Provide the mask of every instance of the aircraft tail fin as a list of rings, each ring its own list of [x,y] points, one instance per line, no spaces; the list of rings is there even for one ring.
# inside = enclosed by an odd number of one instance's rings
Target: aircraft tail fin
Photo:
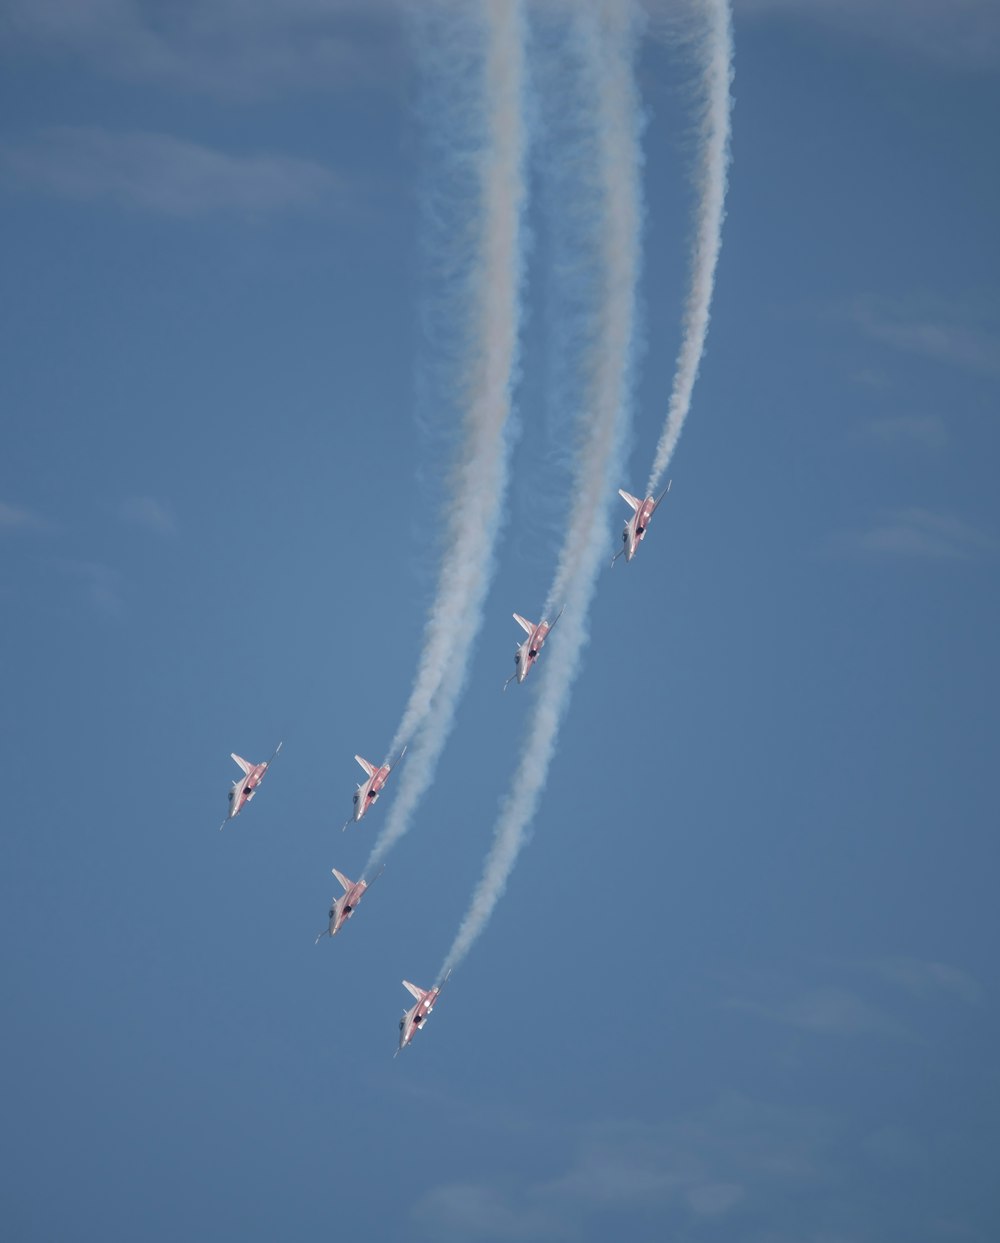
[[[629,504],[633,511],[637,511],[642,502],[638,499],[622,489],[619,489],[619,495]]]
[[[366,772],[369,776],[373,776],[376,770],[374,766],[360,755],[354,755],[357,762]]]
[[[672,483],[672,479],[668,481],[667,486],[656,500],[651,512],[655,512],[659,505],[669,492]]]
[[[241,768],[245,774],[249,774],[253,766],[246,760],[235,753],[231,753],[231,757]]]
[[[353,882],[337,869],[331,869],[332,873],[341,885],[345,891],[349,890],[352,886]]]
[[[404,987],[420,1002],[425,996],[425,990],[420,989],[419,987],[406,980],[402,981]]]
[[[534,629],[534,623],[515,613],[513,615],[514,620],[530,635]]]

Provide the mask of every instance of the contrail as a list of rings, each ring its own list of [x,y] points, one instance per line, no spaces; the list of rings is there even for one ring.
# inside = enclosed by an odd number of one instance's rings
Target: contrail
[[[705,345],[721,241],[730,151],[731,93],[733,53],[730,0],[701,0],[706,24],[699,51],[703,61],[701,88],[702,109],[701,126],[702,150],[697,182],[699,196],[692,259],[691,281],[684,313],[682,343],[679,351],[666,421],[656,451],[645,495],[656,494],[679,439],[689,408]]]
[[[636,291],[641,241],[639,110],[632,68],[638,31],[636,9],[624,0],[608,0],[584,10],[580,19],[587,68],[595,79],[596,111],[593,147],[599,175],[593,221],[599,271],[594,343],[580,364],[588,369],[587,402],[581,416],[584,432],[576,460],[573,505],[546,612],[558,601],[567,604],[564,620],[539,672],[545,677],[512,785],[501,807],[491,848],[469,906],[439,972],[439,980],[465,957],[501,898],[539,802],[587,637],[587,614],[610,540],[609,513],[613,481],[620,476],[630,407]]]
[[[472,245],[474,260],[466,282],[463,310],[470,323],[452,327],[467,345],[463,396],[466,408],[461,456],[453,475],[453,494],[437,591],[426,624],[423,648],[410,697],[390,749],[390,756],[408,739],[411,743],[385,827],[377,838],[364,872],[371,870],[408,829],[410,818],[430,784],[452,724],[465,679],[471,650],[481,627],[485,597],[494,568],[494,545],[499,527],[508,473],[509,419],[517,364],[521,303],[523,217],[526,196],[524,94],[525,64],[523,7],[519,0],[486,0],[480,9],[485,30],[481,90],[484,132],[474,157],[478,174],[479,232]],[[461,8],[451,6],[445,16],[450,28],[463,20]],[[475,109],[477,100],[464,100],[464,107]]]

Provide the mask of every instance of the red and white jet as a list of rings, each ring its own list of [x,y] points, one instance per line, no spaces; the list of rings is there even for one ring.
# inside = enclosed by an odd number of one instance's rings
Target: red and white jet
[[[331,871],[345,891],[339,899],[332,899],[329,915],[329,927],[321,932],[316,939],[316,945],[324,934],[332,938],[352,915],[368,887],[368,883],[363,878],[355,883],[335,868]],[[380,870],[373,879],[373,884],[384,869]]]
[[[622,537],[624,546],[612,559],[612,565],[624,553],[627,563],[631,561],[646,533],[651,517],[670,489],[672,479],[658,498],[648,497],[641,501],[620,488],[618,493],[631,507],[634,512],[632,518],[625,523]]]
[[[220,826],[220,830],[224,828],[226,822],[234,818],[240,811],[254,796],[268,768],[284,744],[280,742],[268,761],[258,764],[252,764],[235,753],[231,753],[231,757],[243,770],[244,776],[234,782],[228,794],[230,805],[227,817]]]
[[[415,1005],[404,1012],[399,1024],[400,1038],[396,1054],[409,1044],[417,1031],[423,1028],[438,999],[441,989],[451,974],[450,970],[440,984],[429,990],[424,990],[406,980],[402,981],[404,986],[417,1000]]]
[[[544,619],[536,625],[514,612],[513,617],[526,632],[528,636],[521,644],[516,646],[515,657],[515,671],[504,684],[504,691],[511,680],[516,679],[519,684],[523,682],[538,656],[547,636],[562,615],[563,609],[551,624]]]
[[[364,783],[359,784],[353,797],[354,807],[353,815],[342,825],[345,831],[352,819],[357,823],[361,820],[371,805],[376,802],[393,768],[398,764],[406,750],[405,745],[391,765],[387,763],[377,768],[358,754],[354,758],[367,774],[369,779]]]

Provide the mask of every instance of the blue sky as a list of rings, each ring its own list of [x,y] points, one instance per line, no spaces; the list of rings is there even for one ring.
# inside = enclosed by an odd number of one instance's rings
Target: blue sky
[[[329,868],[358,873],[388,802],[344,835],[358,752],[379,760],[405,705],[435,584],[452,413],[422,398],[449,342],[427,328],[426,188],[439,169],[417,42],[393,5],[332,0],[202,4],[190,14],[137,0],[9,2],[0,21],[0,193],[5,208],[0,535],[3,636],[5,1127],[3,1217],[14,1239],[307,1238],[320,1230],[434,1240],[663,1239],[773,1243],[991,1240],[997,1227],[996,794],[1000,521],[995,474],[1000,356],[995,139],[1000,22],[988,1],[736,0],[733,167],[709,344],[665,504],[636,562],[600,577],[584,662],[531,840],[492,921],[406,1057],[392,1060],[405,978],[429,983],[466,907],[543,673],[501,696],[517,631],[509,615],[538,607],[557,555],[567,475],[545,384],[555,330],[545,317],[552,227],[543,166],[534,161],[517,440],[495,576],[457,723],[435,786],[349,927],[314,948],[334,888]],[[654,11],[636,69],[646,120],[642,343],[626,489],[641,490],[667,405],[684,297],[692,200],[691,60],[657,35],[664,6]],[[256,801],[221,835],[233,751],[260,760],[286,744]]]

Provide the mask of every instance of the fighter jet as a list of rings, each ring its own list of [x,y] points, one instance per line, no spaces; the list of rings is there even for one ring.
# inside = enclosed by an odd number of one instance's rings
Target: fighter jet
[[[226,822],[234,818],[246,804],[252,799],[268,768],[284,744],[281,741],[268,761],[258,764],[252,764],[235,753],[231,753],[231,758],[243,769],[244,777],[235,781],[228,795],[230,805],[228,815],[220,827],[220,832],[224,827]]]
[[[646,498],[642,501],[620,488],[618,493],[631,507],[634,512],[632,518],[625,523],[622,537],[623,547],[612,558],[612,567],[617,559],[624,553],[627,563],[631,561],[646,533],[651,517],[670,489],[672,479],[659,497],[654,500],[652,496]]]
[[[519,684],[523,682],[537,658],[546,638],[561,616],[564,609],[560,609],[559,613],[553,622],[549,623],[544,619],[536,625],[514,612],[513,617],[527,633],[528,637],[521,644],[516,646],[515,658],[515,671],[504,684],[504,690],[515,677]]]
[[[356,882],[352,881],[335,868],[331,871],[345,891],[341,897],[332,899],[329,915],[329,927],[321,931],[314,942],[318,944],[323,935],[335,936],[346,921],[350,919],[367,888],[369,883],[362,879]],[[384,869],[380,869],[371,883],[378,879]]]
[[[451,973],[450,969],[441,983],[430,990],[424,990],[404,979],[403,985],[417,1000],[415,1005],[404,1012],[399,1024],[400,1034],[399,1046],[394,1056],[411,1042],[416,1032],[423,1028],[438,999],[441,990]]]
[[[376,802],[384,786],[393,767],[397,765],[405,753],[406,745],[391,764],[387,763],[377,768],[358,754],[354,758],[368,775],[368,780],[363,784],[359,784],[353,797],[354,807],[353,816],[348,818],[342,827],[345,831],[352,819],[357,823],[361,820],[371,805]]]

